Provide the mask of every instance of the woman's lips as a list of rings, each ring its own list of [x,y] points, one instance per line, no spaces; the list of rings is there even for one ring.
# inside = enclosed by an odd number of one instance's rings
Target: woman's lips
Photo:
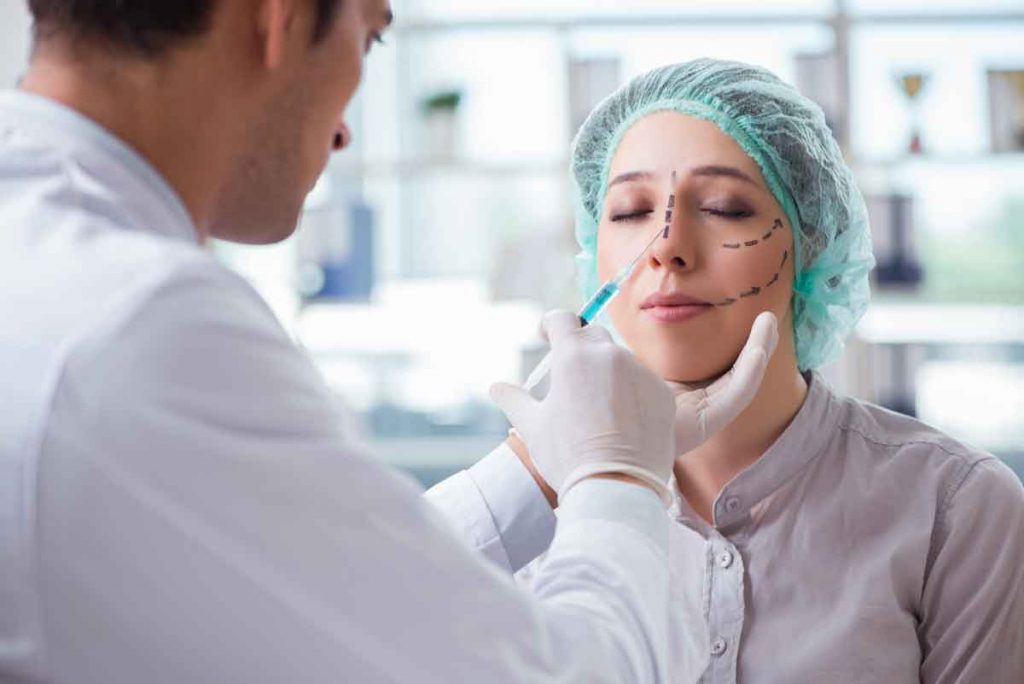
[[[708,302],[680,293],[662,293],[658,292],[648,297],[641,305],[641,309],[657,321],[664,323],[676,323],[688,320],[709,310],[712,305]]]

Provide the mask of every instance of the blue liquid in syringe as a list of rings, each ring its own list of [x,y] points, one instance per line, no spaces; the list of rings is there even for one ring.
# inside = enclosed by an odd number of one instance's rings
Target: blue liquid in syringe
[[[619,287],[617,283],[613,281],[609,281],[603,285],[587,303],[580,312],[579,316],[584,324],[589,324],[600,314],[609,302],[619,291]]]

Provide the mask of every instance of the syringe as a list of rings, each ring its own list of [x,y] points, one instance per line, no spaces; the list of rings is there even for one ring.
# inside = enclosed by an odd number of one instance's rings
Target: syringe
[[[602,285],[580,310],[578,314],[582,326],[587,326],[599,316],[620,291],[621,284],[629,278],[636,266],[663,232],[660,228],[651,240],[635,258],[614,277]],[[543,380],[550,370],[551,356],[549,352],[535,368],[528,377],[523,388],[530,392]]]

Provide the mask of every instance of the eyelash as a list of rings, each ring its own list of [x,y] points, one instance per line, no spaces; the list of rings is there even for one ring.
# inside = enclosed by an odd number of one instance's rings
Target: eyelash
[[[731,220],[740,220],[753,216],[753,212],[749,210],[725,211],[710,208],[708,209],[703,209],[704,212],[710,215]]]
[[[726,211],[710,208],[700,210],[712,216],[729,220],[741,220],[753,216],[753,212],[749,210]],[[654,213],[653,210],[639,210],[635,211],[611,216],[611,222],[633,222],[642,220]]]
[[[379,33],[375,33],[370,36],[370,40],[366,48],[366,53],[369,54],[372,48],[375,44],[380,46],[386,45],[383,35]]]
[[[653,214],[653,210],[637,210],[635,211],[629,212],[622,214],[614,215],[610,218],[612,222],[630,222],[642,220],[649,215]]]

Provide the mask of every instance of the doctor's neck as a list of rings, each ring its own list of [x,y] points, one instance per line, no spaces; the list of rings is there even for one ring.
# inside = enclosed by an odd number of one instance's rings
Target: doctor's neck
[[[18,88],[58,102],[86,116],[120,139],[151,164],[177,193],[190,214],[199,242],[203,240],[220,191],[227,181],[241,145],[239,118],[246,98],[233,96],[239,85],[230,85],[234,79],[211,58],[209,46],[200,50],[180,49],[171,55],[154,58],[124,54],[96,46],[79,45],[56,39],[35,44],[30,65]]]
[[[781,333],[777,350],[770,360],[764,379],[753,401],[734,421],[695,450],[682,455],[677,459],[674,470],[680,492],[698,515],[713,524],[714,501],[724,487],[737,475],[758,460],[761,456],[781,435],[799,411],[807,394],[807,383],[797,367],[791,315],[787,314],[784,320],[779,320]]]

